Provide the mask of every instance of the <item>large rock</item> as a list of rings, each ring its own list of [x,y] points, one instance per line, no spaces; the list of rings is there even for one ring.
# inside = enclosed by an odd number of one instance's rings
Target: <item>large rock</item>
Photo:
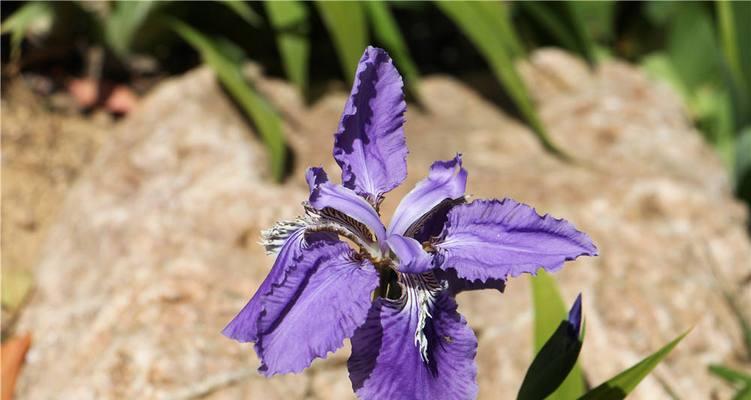
[[[272,261],[256,243],[259,231],[277,219],[297,216],[306,193],[302,172],[307,165],[324,165],[333,176],[337,170],[331,158],[332,135],[345,100],[345,92],[328,95],[307,109],[286,84],[260,79],[258,85],[287,117],[287,130],[298,161],[290,181],[281,187],[267,182],[263,149],[205,69],[163,83],[110,137],[91,166],[66,197],[58,223],[52,228],[37,269],[38,291],[19,324],[36,336],[19,388],[20,399],[75,398],[208,398],[324,399],[351,398],[345,363],[349,347],[315,364],[305,374],[264,379],[252,371],[259,364],[250,347],[226,339],[218,333],[261,282]],[[594,237],[602,256],[570,263],[557,275],[567,302],[583,291],[587,328],[582,364],[593,385],[615,374],[693,325],[693,331],[660,368],[638,388],[633,398],[651,399],[667,397],[665,385],[683,399],[727,395],[722,383],[707,376],[706,367],[710,362],[733,362],[741,347],[741,332],[722,292],[737,293],[749,305],[749,290],[738,285],[751,266],[751,248],[744,228],[745,210],[732,198],[726,171],[689,122],[676,96],[629,66],[611,61],[590,72],[580,61],[555,50],[537,52],[523,70],[554,139],[580,160],[574,164],[562,162],[543,151],[528,129],[460,83],[448,77],[428,77],[422,84],[427,111],[410,108],[406,130],[410,150],[408,182],[389,196],[383,208],[388,215],[408,188],[424,175],[430,162],[462,152],[470,175],[469,191],[477,197],[512,197],[572,221]],[[527,278],[516,278],[504,293],[462,293],[457,301],[479,338],[478,362],[481,399],[513,398],[531,358],[531,309]]]

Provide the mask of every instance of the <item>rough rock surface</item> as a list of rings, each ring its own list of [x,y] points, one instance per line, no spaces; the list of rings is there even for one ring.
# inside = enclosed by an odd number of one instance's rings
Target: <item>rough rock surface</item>
[[[49,104],[33,94],[20,78],[3,84],[1,133],[2,141],[2,212],[1,223],[2,259],[3,307],[2,320],[3,332],[11,325],[16,313],[17,304],[5,304],[6,290],[14,290],[11,286],[20,284],[16,279],[23,279],[38,261],[39,251],[50,227],[55,220],[65,194],[85,165],[91,162],[100,144],[105,138],[112,123],[106,115],[97,114],[90,118],[83,118],[78,115],[67,115],[47,112]]]
[[[36,336],[19,388],[20,399],[75,398],[194,398],[335,399],[352,397],[346,371],[347,346],[301,375],[264,379],[252,371],[258,364],[250,347],[227,340],[218,333],[260,283],[272,262],[257,244],[258,232],[278,219],[296,216],[306,192],[302,171],[307,165],[324,165],[334,177],[337,170],[331,158],[332,135],[345,100],[345,93],[330,94],[306,109],[286,84],[261,79],[258,84],[284,113],[297,164],[289,182],[280,187],[266,182],[265,155],[235,109],[230,105],[205,69],[163,83],[121,124],[68,195],[59,218],[50,233],[37,269],[38,291],[19,324]],[[742,346],[739,328],[723,297],[723,289],[739,294],[748,306],[750,289],[737,285],[751,269],[751,249],[744,227],[745,211],[732,197],[723,165],[691,126],[677,97],[628,65],[610,61],[592,72],[576,59],[553,49],[537,52],[523,70],[554,139],[583,162],[568,165],[545,153],[526,128],[453,78],[429,77],[422,84],[427,111],[408,109],[407,138],[410,150],[408,183],[387,197],[383,212],[388,216],[399,198],[426,172],[429,163],[461,151],[470,174],[469,192],[478,197],[512,197],[569,220],[594,236],[602,256],[570,263],[557,275],[568,302],[582,290],[588,327],[582,362],[589,380],[596,385],[694,325],[692,333],[633,395],[637,399],[666,398],[662,380],[682,399],[726,397],[724,384],[706,375],[709,362],[734,362]],[[460,294],[459,306],[480,338],[478,355],[481,399],[513,398],[531,358],[531,312],[527,278],[511,280],[505,295],[493,292]]]

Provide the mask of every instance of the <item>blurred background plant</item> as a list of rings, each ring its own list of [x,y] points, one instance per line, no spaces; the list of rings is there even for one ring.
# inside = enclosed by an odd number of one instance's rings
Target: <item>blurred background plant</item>
[[[669,84],[684,98],[695,124],[732,171],[737,195],[751,205],[751,27],[751,2],[591,2],[381,2],[292,1],[255,3],[219,1],[200,4],[161,1],[55,2],[4,3],[2,29],[4,35],[3,58],[8,73],[45,68],[64,59],[66,73],[101,81],[123,82],[142,92],[152,82],[195,66],[201,59],[208,64],[256,128],[271,154],[271,174],[275,180],[283,179],[288,162],[280,118],[241,72],[245,54],[264,66],[268,74],[285,76],[309,101],[315,97],[332,78],[350,79],[363,48],[371,43],[388,49],[404,76],[411,99],[420,104],[419,74],[451,70],[467,78],[489,71],[499,84],[488,94],[526,122],[547,149],[565,158],[577,155],[563,150],[565,143],[552,143],[513,62],[534,48],[553,45],[575,52],[594,66],[603,58],[618,57],[642,64],[650,75]],[[97,85],[99,98],[105,85]],[[262,45],[274,41],[277,48]],[[310,54],[317,54],[313,65]]]

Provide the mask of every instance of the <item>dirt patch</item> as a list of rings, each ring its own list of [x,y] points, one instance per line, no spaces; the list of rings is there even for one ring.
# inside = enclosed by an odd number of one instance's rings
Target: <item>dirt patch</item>
[[[4,88],[1,104],[2,114],[1,134],[2,146],[2,257],[3,291],[21,276],[28,275],[37,260],[40,246],[51,223],[54,219],[67,190],[73,183],[81,170],[92,158],[101,143],[113,125],[112,119],[104,114],[86,116],[75,113],[67,115],[52,111],[48,99],[35,95],[21,79],[9,81]],[[3,329],[9,326],[5,323],[12,313],[3,313]],[[3,303],[4,311],[10,311]]]

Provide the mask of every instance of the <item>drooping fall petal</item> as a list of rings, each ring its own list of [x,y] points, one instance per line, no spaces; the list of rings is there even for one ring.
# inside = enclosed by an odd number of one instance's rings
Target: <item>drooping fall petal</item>
[[[381,399],[405,400],[424,399],[438,400],[445,399],[474,399],[477,393],[475,356],[477,348],[477,338],[456,309],[456,303],[446,292],[438,294],[427,306],[430,316],[421,322],[420,298],[412,293],[405,296],[414,296],[402,304],[397,301],[380,298],[376,300],[365,323],[356,332],[352,339],[352,355],[347,363],[353,388],[362,400]],[[416,339],[415,333],[420,326],[427,342],[424,355]]]
[[[259,317],[256,350],[263,363],[259,371],[267,375],[282,373],[298,372],[309,366],[315,358],[323,357],[341,347],[344,339],[351,337],[357,327],[364,322],[371,304],[371,294],[378,283],[378,276],[370,261],[357,259],[351,249],[343,241],[333,244],[321,242],[321,244],[309,247],[301,261],[285,272],[284,278],[277,284],[273,285],[268,294],[261,299],[264,313]]]

